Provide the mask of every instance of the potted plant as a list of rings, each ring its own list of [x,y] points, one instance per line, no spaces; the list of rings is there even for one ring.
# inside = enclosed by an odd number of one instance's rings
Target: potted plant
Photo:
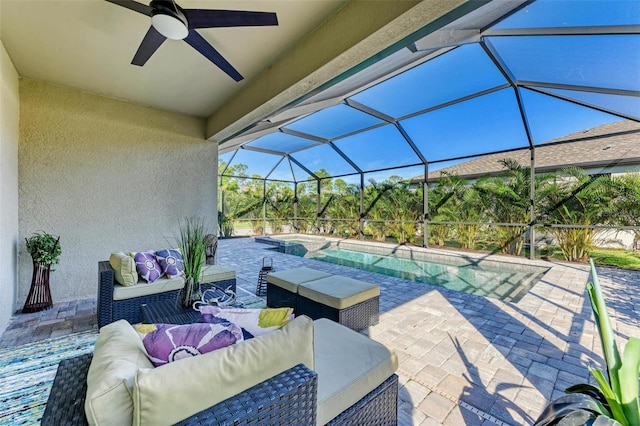
[[[194,302],[200,300],[201,296],[200,289],[200,278],[203,265],[205,261],[206,251],[208,244],[206,236],[210,233],[205,231],[204,219],[200,218],[187,218],[185,221],[180,223],[179,234],[177,243],[182,253],[184,263],[185,281],[182,297],[182,302],[185,307],[191,307]]]
[[[590,372],[598,385],[582,384],[573,385],[565,390],[568,394],[553,401],[547,406],[534,425],[541,426],[560,424],[569,426],[574,425],[611,425],[634,426],[640,424],[639,386],[640,356],[640,338],[630,337],[624,348],[623,357],[620,356],[611,326],[605,302],[602,295],[594,263],[590,260],[592,278],[593,282],[586,284],[601,341],[606,369],[606,376],[601,370],[589,367]]]
[[[33,262],[33,274],[30,289],[22,311],[23,313],[35,312],[50,308],[53,304],[49,285],[49,281],[51,266],[59,263],[59,259],[61,254],[61,248],[59,242],[60,237],[55,237],[48,233],[41,231],[33,234],[30,238],[26,239],[26,247],[32,258]]]

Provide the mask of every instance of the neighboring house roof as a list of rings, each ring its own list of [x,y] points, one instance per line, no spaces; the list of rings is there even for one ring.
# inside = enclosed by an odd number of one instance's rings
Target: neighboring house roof
[[[599,126],[552,140],[536,146],[535,153],[536,172],[551,172],[567,166],[574,166],[586,169],[591,168],[599,168],[622,167],[633,165],[640,165],[640,123],[632,120],[626,120]],[[515,159],[521,166],[530,167],[530,150],[526,148],[513,151],[487,155],[430,173],[428,181],[435,181],[441,177],[442,171],[471,179],[486,175],[498,175],[506,171],[500,161],[507,158]],[[421,181],[423,177],[415,177],[413,181]]]

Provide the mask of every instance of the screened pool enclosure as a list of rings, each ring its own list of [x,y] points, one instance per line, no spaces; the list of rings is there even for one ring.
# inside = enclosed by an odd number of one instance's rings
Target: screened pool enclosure
[[[541,0],[480,3],[443,27],[433,22],[398,45],[239,134],[219,144],[220,222],[221,234],[323,233],[352,238],[368,238],[424,245],[445,245],[451,242],[466,248],[492,249],[531,257],[550,244],[571,251],[601,245],[633,247],[638,243],[640,206],[640,1]],[[565,240],[572,240],[573,247],[563,247]]]

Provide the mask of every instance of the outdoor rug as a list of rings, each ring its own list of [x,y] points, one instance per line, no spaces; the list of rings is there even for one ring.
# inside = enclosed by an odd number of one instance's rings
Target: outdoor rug
[[[62,360],[70,357],[93,352],[94,344],[98,334],[96,330],[52,338],[15,347],[0,349],[0,425],[36,425],[40,423],[57,369],[58,363]]]

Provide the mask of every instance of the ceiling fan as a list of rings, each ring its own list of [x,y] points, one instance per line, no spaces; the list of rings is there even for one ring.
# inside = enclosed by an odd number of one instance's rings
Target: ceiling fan
[[[132,0],[105,0],[112,3],[151,17],[151,25],[140,45],[131,63],[142,67],[166,39],[183,40],[203,55],[236,81],[242,80],[243,76],[212,46],[194,29],[201,28],[234,27],[239,26],[267,26],[278,25],[276,13],[265,12],[201,9],[183,9],[172,0],[152,0],[148,6]]]

